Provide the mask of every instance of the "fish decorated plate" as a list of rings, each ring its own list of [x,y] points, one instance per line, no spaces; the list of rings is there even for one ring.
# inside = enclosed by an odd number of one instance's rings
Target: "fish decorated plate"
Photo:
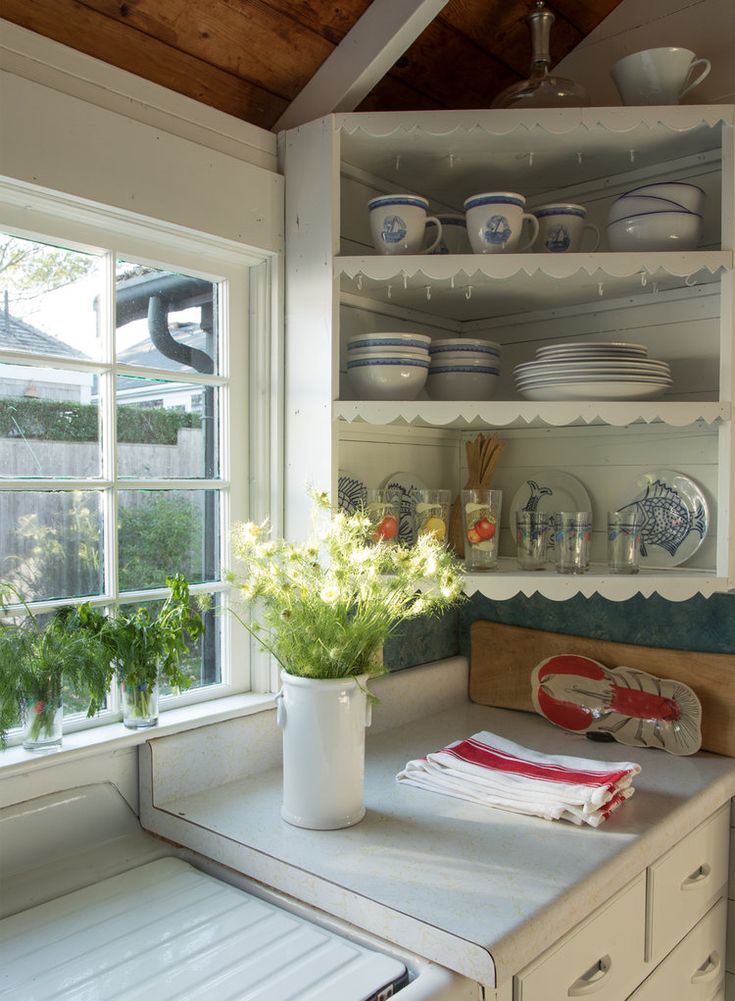
[[[572,475],[561,470],[549,469],[532,471],[513,497],[509,508],[508,523],[515,540],[516,516],[517,511],[536,511],[547,513],[562,511],[592,511],[590,498],[583,484]]]
[[[690,559],[702,545],[709,529],[709,514],[707,502],[702,489],[692,480],[679,472],[658,469],[643,473],[617,502],[616,509],[639,514],[642,522],[640,554],[641,569],[666,569],[680,565]]]
[[[400,512],[398,540],[401,545],[409,546],[415,543],[415,506],[421,491],[426,489],[426,484],[419,479],[415,474],[408,472],[396,472],[387,477],[382,485],[382,489],[388,492],[390,499],[398,503]]]
[[[340,470],[338,477],[338,508],[349,515],[353,514],[365,506],[367,499],[367,487],[363,482],[344,471]]]

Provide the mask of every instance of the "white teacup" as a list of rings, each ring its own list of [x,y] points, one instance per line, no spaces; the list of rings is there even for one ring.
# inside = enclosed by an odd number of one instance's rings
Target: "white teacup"
[[[633,53],[618,60],[612,67],[611,74],[625,105],[677,105],[681,98],[706,78],[711,68],[710,60],[697,58],[694,52],[684,48],[672,47],[661,47]],[[704,68],[695,80],[690,78],[693,72],[698,65]]]
[[[437,216],[442,226],[441,240],[431,253],[436,255],[457,254],[468,254],[472,252],[467,233],[465,215],[456,213],[439,213]]]
[[[586,211],[584,206],[572,203],[551,203],[537,208],[533,211],[539,223],[539,234],[535,244],[535,250],[539,252],[556,253],[575,253],[581,250],[584,231],[593,232],[593,242],[587,252],[594,252],[598,248],[600,240],[599,230],[594,224],[585,223]]]
[[[387,255],[410,254],[424,254],[432,252],[442,238],[442,225],[436,217],[427,216],[428,201],[422,197],[410,194],[398,194],[375,197],[369,201],[370,223],[373,242],[378,252]],[[426,226],[433,223],[437,228],[436,238],[428,246],[424,247]]]
[[[535,216],[524,211],[526,199],[523,195],[510,192],[495,192],[473,195],[464,201],[468,237],[474,253],[498,253],[523,252],[529,249],[538,235],[539,225]],[[531,231],[530,238],[521,245],[521,235],[525,221],[530,223]]]

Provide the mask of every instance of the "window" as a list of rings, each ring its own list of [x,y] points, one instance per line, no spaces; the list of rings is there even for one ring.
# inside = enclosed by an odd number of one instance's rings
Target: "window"
[[[204,637],[187,661],[194,685],[185,693],[168,693],[161,709],[250,688],[249,645],[232,617],[223,613],[229,599],[223,573],[229,562],[229,524],[250,516],[247,489],[250,463],[248,427],[249,289],[256,274],[260,293],[267,276],[260,261],[191,234],[169,233],[125,219],[119,227],[98,224],[92,212],[80,209],[73,220],[41,209],[25,216],[43,227],[32,230],[5,223],[0,233],[0,523],[0,576],[16,584],[37,614],[86,599],[103,608],[161,602],[167,574],[184,573],[193,592],[212,596]],[[66,692],[65,715],[68,730],[89,724],[81,712],[83,693]],[[115,691],[97,722],[121,718]],[[268,510],[261,493],[254,516]],[[264,330],[269,318],[255,317],[254,327]],[[257,445],[267,449],[267,434]]]

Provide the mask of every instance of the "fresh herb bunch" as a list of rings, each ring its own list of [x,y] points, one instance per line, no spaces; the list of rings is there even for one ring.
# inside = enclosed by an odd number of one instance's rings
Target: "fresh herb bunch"
[[[159,612],[153,616],[145,606],[128,613],[120,610],[107,617],[88,607],[80,608],[80,624],[85,632],[99,639],[107,651],[108,662],[112,664],[119,680],[135,691],[149,693],[159,679],[173,687],[184,689],[191,685],[192,680],[181,668],[181,660],[189,651],[186,641],[195,642],[205,630],[201,612],[192,609],[187,581],[181,574],[165,578],[170,592]]]
[[[29,737],[34,740],[43,734],[51,732],[56,711],[60,704],[63,681],[90,693],[89,716],[93,715],[104,700],[111,676],[109,659],[98,638],[80,628],[79,612],[71,608],[57,610],[42,626],[16,587],[8,582],[0,582],[0,610],[5,615],[0,620],[0,744],[5,745],[7,731],[16,724],[26,706],[31,705],[33,712]],[[21,605],[25,612],[21,622],[15,622],[16,616],[8,612],[9,605]]]
[[[268,538],[268,526],[251,523],[235,526],[233,548],[243,572],[241,579],[230,573],[230,580],[237,585],[246,606],[252,607],[262,622],[241,622],[291,675],[316,678],[333,678],[383,674],[381,647],[390,633],[401,621],[440,612],[458,601],[464,589],[461,566],[451,552],[429,534],[420,537],[413,548],[375,540],[375,524],[362,511],[350,516],[342,512],[332,515],[327,494],[314,494],[314,523],[311,538],[302,545]]]

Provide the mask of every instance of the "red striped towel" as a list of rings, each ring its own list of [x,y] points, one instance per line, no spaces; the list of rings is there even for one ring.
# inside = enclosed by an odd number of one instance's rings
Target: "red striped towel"
[[[596,827],[633,795],[632,779],[641,771],[639,764],[628,762],[605,762],[560,755],[545,755],[484,730],[465,740],[456,741],[422,759],[410,760],[397,777],[397,781],[490,806],[549,819],[564,819],[579,825],[585,823]]]

